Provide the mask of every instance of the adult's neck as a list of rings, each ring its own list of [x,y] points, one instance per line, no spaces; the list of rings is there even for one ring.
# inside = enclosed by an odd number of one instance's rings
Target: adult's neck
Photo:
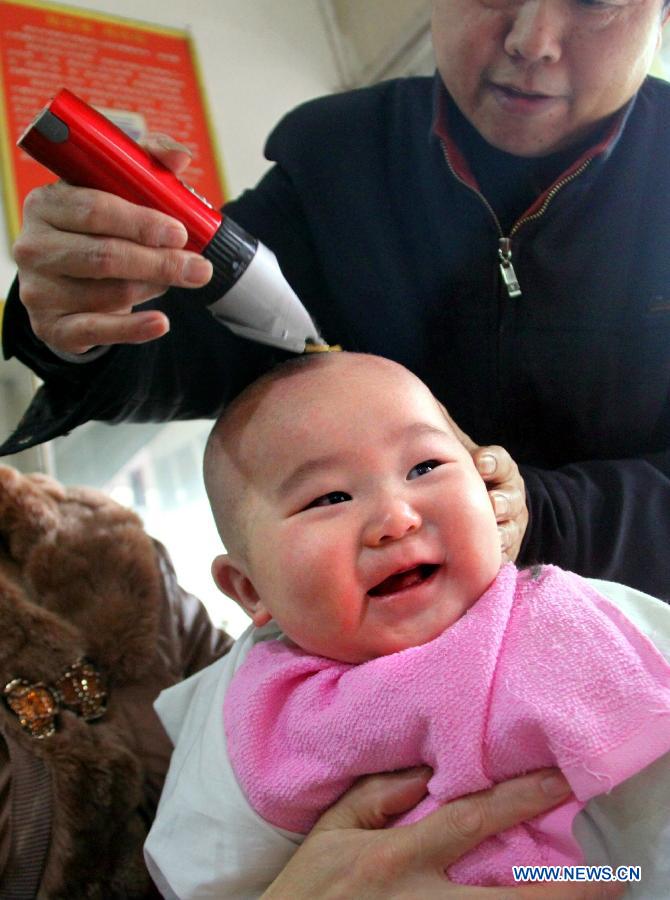
[[[544,191],[557,181],[561,174],[590,147],[597,143],[609,126],[609,122],[605,122],[586,138],[566,149],[540,157],[523,157],[508,153],[489,144],[460,111],[454,102],[449,97],[448,108],[448,126],[450,135],[462,152],[481,191],[497,214],[504,232],[508,233],[512,226]]]

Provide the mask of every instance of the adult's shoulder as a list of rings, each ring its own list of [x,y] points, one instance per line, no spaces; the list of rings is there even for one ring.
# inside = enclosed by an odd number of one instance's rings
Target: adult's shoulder
[[[325,157],[334,146],[351,145],[368,146],[391,133],[409,135],[419,133],[427,138],[432,120],[433,79],[429,77],[412,77],[386,81],[369,87],[324,96],[305,102],[285,115],[269,136],[266,146],[266,156],[271,159],[282,158],[287,151],[295,158],[307,153],[311,156],[316,146],[321,148]]]
[[[304,102],[287,114],[279,124],[304,124],[312,121],[330,126],[350,117],[377,111],[391,112],[395,109],[416,109],[418,103],[430,111],[432,107],[433,77],[410,77],[389,80],[370,86],[353,90],[333,93]]]
[[[657,104],[666,111],[670,111],[670,83],[664,79],[653,76],[648,76],[643,83],[639,92],[641,97],[653,104]]]
[[[651,135],[658,134],[665,141],[669,140],[668,126],[670,122],[670,83],[662,79],[652,76],[648,76],[643,83],[636,98],[631,117],[631,121],[637,129],[641,127],[646,134]]]

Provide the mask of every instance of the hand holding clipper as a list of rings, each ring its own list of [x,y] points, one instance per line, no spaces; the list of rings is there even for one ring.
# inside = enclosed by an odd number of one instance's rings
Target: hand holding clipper
[[[238,335],[295,353],[301,353],[311,344],[323,344],[307,311],[283,277],[272,252],[228,218],[220,213],[111,122],[64,88],[58,93],[21,137],[18,143],[23,149],[69,184],[108,192],[136,204],[158,210],[182,222],[188,233],[186,249],[200,253],[212,262],[214,272],[212,279],[220,298],[209,307],[214,316]]]

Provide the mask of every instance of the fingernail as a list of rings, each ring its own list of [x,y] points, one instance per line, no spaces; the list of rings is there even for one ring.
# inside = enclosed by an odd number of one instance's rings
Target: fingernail
[[[502,526],[498,526],[498,531],[500,542],[500,546],[503,551],[508,549],[511,543],[509,534],[506,528]]]
[[[186,230],[183,226],[175,225],[169,225],[162,229],[159,235],[159,246],[169,248],[179,248],[183,247],[187,239],[187,234]]]
[[[489,475],[494,473],[497,466],[495,457],[491,454],[483,454],[478,458],[477,465],[478,472],[483,475]]]
[[[550,775],[541,780],[540,785],[543,792],[549,797],[557,799],[569,795],[571,790],[568,781],[561,775]]]
[[[426,783],[432,775],[433,771],[429,766],[422,766],[420,767],[412,768],[404,771],[403,775],[409,780],[418,780]]]
[[[155,323],[149,322],[140,329],[140,333],[138,335],[138,342],[144,342],[157,339]],[[163,334],[168,333],[170,329],[169,322]]]
[[[211,263],[202,257],[198,256],[192,256],[185,263],[182,270],[182,277],[184,281],[193,284],[202,285],[208,282],[212,278],[213,270]]]
[[[171,150],[187,153],[190,157],[192,155],[191,150],[184,145],[166,136],[160,135],[155,138],[157,143],[162,149]]]
[[[496,516],[506,516],[509,512],[509,502],[507,497],[503,494],[499,493],[491,494],[492,498],[493,506]]]

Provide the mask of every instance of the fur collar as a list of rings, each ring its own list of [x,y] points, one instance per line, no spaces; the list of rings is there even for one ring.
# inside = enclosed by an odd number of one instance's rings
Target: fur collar
[[[42,741],[28,736],[7,707],[0,708],[0,728],[6,739],[13,767],[26,754],[49,775],[52,827],[47,859],[42,861],[41,897],[98,897],[144,897],[148,883],[140,853],[145,829],[136,812],[142,795],[142,767],[134,752],[132,736],[124,732],[123,717],[116,715],[115,689],[140,681],[154,661],[163,589],[156,552],[137,517],[99,492],[80,488],[65,488],[44,475],[26,476],[0,465],[0,688],[13,677],[52,683],[78,658],[88,656],[106,677],[110,703],[104,718],[88,724],[69,711],[59,714],[57,734]],[[14,813],[21,798],[13,797]],[[13,834],[21,822],[12,822]]]

